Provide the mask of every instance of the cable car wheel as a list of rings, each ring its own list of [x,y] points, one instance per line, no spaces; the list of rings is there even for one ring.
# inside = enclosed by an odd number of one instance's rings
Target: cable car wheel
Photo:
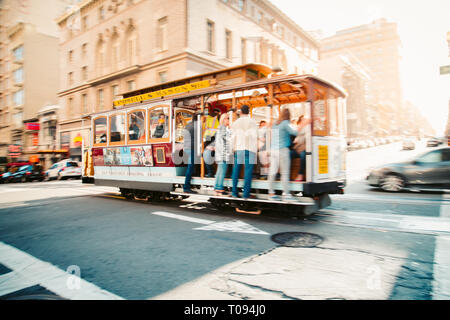
[[[130,189],[128,189],[120,188],[120,192],[123,197],[128,200],[134,200],[135,198],[133,191]]]

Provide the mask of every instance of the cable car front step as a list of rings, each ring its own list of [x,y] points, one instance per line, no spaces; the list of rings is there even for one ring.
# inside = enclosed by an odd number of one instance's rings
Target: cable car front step
[[[247,199],[229,196],[219,196],[214,193],[207,190],[203,190],[195,194],[175,191],[170,193],[173,195],[182,196],[201,196],[210,198],[215,199],[225,200],[235,202],[250,202],[257,203],[280,204],[284,204],[306,206],[311,206],[315,204],[315,200],[311,198],[307,197],[295,197],[298,201],[293,201],[275,200],[269,199],[269,195],[258,195],[252,194],[253,198],[247,198]]]

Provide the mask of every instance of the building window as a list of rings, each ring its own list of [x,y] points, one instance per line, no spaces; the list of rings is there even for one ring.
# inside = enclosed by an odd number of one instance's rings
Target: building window
[[[13,51],[13,53],[15,61],[22,61],[23,59],[23,55],[24,53],[23,46],[20,46],[16,48]]]
[[[225,33],[225,42],[226,58],[230,60],[232,60],[232,33],[230,30],[226,30]]]
[[[113,101],[117,99],[119,94],[119,86],[117,85],[113,85],[111,88],[112,99]]]
[[[243,12],[245,11],[246,1],[244,0],[238,0],[238,7],[239,11]]]
[[[13,95],[13,101],[15,106],[20,106],[24,104],[24,91],[22,90],[18,90],[20,91],[16,91]]]
[[[83,59],[86,58],[87,54],[87,43],[84,43],[82,46],[82,57]]]
[[[85,31],[88,29],[88,16],[84,16],[82,19],[82,30]]]
[[[89,109],[88,111],[88,98],[87,94],[82,94],[82,113],[84,114],[88,113]]]
[[[137,33],[135,28],[131,26],[127,29],[126,36],[126,43],[127,61],[128,65],[133,65],[137,64]]]
[[[135,82],[134,80],[129,80],[131,81],[127,81],[127,85],[128,91],[134,91],[136,87]]]
[[[101,6],[98,11],[98,16],[100,21],[103,21],[105,18],[105,10],[103,6]]]
[[[23,69],[22,67],[14,71],[14,79],[15,83],[19,84],[22,83],[23,83]]]
[[[247,46],[246,39],[242,38],[241,39],[241,64],[245,64],[247,61]]]
[[[13,117],[14,122],[16,126],[21,127],[23,124],[23,112],[21,112],[14,114]],[[15,144],[17,144],[16,142]]]
[[[158,29],[157,42],[158,40],[157,46],[161,52],[162,51],[168,50],[168,17],[164,17],[158,20]]]
[[[207,23],[207,51],[212,53],[216,50],[214,50],[215,44],[215,27],[214,22],[208,20]]]
[[[262,24],[263,20],[264,20],[264,16],[263,12],[259,11],[257,13],[256,19],[258,24]]]
[[[112,70],[117,70],[119,67],[119,63],[120,55],[119,57],[120,52],[120,48],[119,37],[117,33],[114,33],[111,39],[111,58]]]
[[[97,93],[98,93],[97,98],[98,110],[100,111],[104,110],[104,91],[103,89],[99,89]]]
[[[162,71],[158,73],[159,81],[160,83],[164,83],[168,81],[167,76],[167,71]]]
[[[71,63],[73,62],[73,50],[70,50],[68,53],[68,62]]]
[[[85,67],[82,67],[82,72],[81,70],[82,76],[82,80],[86,81],[88,78],[88,73],[87,66],[83,66]]]
[[[69,86],[73,85],[73,72],[69,72],[68,75],[68,82]]]
[[[96,55],[96,68],[97,76],[98,76],[102,75],[104,71],[105,59],[105,44],[103,40],[99,40],[97,44]]]
[[[73,98],[68,98],[67,103],[67,109],[66,111],[67,117],[70,117],[72,113],[73,107]]]

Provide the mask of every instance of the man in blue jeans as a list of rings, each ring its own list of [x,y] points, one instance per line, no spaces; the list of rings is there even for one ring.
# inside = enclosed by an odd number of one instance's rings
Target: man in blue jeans
[[[232,197],[239,197],[237,187],[241,168],[241,164],[245,166],[243,199],[248,199],[250,196],[253,168],[256,163],[258,129],[256,121],[250,118],[249,114],[250,108],[246,104],[241,107],[241,117],[235,121],[232,126],[231,129],[232,134],[231,139],[232,150],[234,151],[234,163],[232,175],[233,184],[232,191]]]

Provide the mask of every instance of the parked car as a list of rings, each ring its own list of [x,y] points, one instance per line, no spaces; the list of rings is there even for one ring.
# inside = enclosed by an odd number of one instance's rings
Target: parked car
[[[45,173],[46,178],[49,180],[58,179],[58,180],[70,178],[81,178],[82,172],[81,166],[78,162],[68,159],[66,159],[52,165]]]
[[[367,181],[370,186],[379,187],[386,191],[399,191],[405,188],[420,189],[450,189],[450,147],[446,147],[430,151],[421,155],[410,161],[398,163],[387,164],[373,169],[367,177]]]
[[[434,138],[430,138],[427,142],[426,146],[429,147],[435,147],[441,144],[442,143],[438,140],[440,139]]]
[[[39,181],[43,181],[45,177],[42,167],[39,165],[26,165],[21,167],[17,170],[18,171],[11,175],[10,181],[13,182],[28,182],[37,180]]]
[[[414,150],[415,148],[415,141],[411,138],[405,138],[402,143],[402,149],[405,150]]]

